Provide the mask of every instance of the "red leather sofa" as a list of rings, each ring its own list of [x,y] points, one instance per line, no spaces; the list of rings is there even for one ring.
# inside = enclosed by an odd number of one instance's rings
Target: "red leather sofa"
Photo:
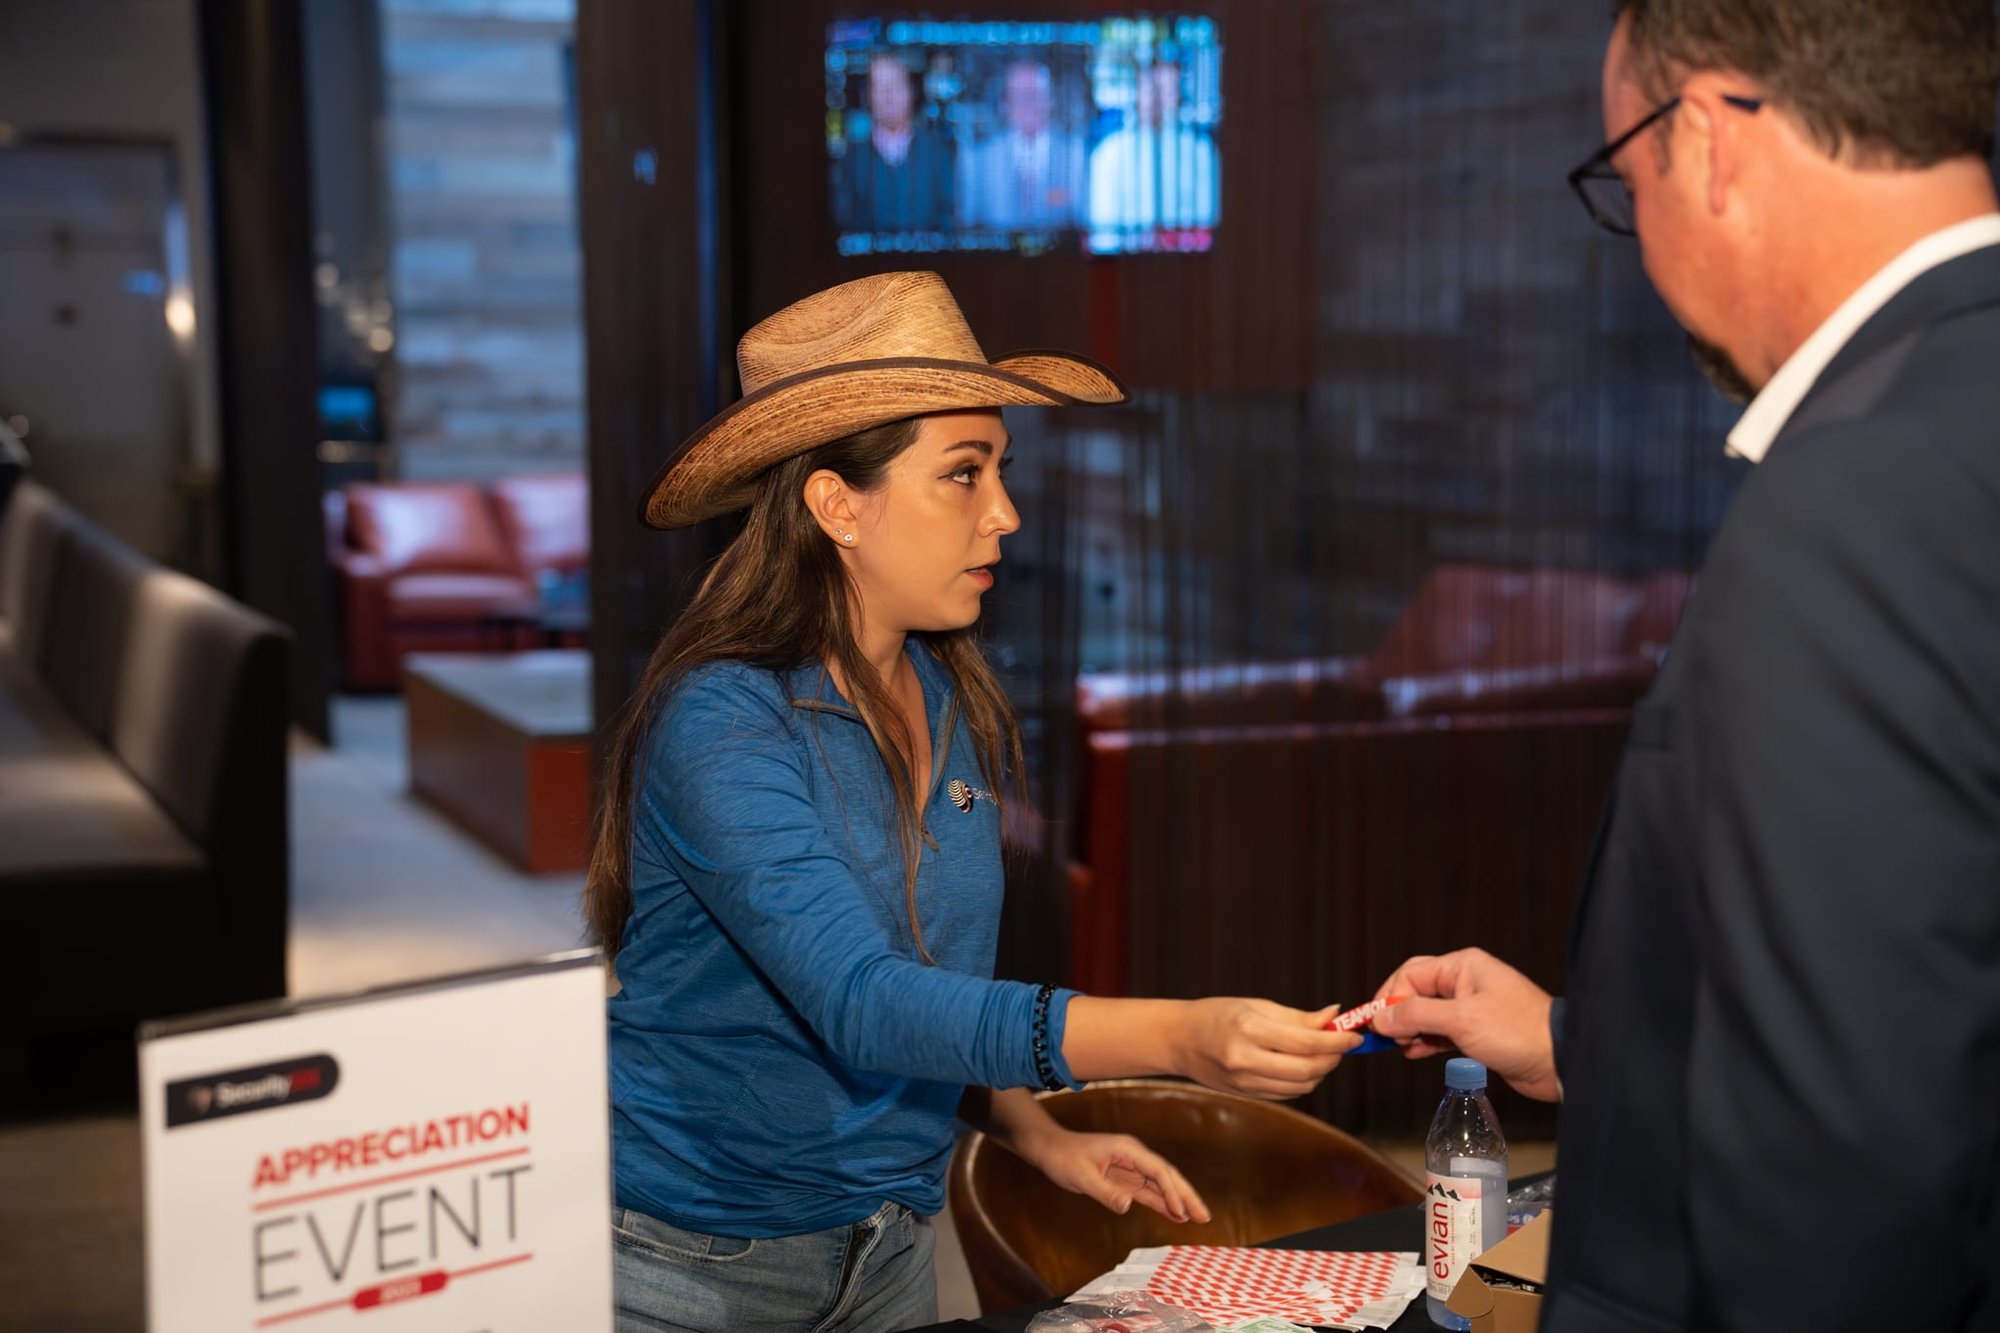
[[[1452,565],[1431,572],[1373,653],[1358,657],[1083,676],[1076,687],[1082,771],[1070,880],[1070,982],[1097,994],[1260,994],[1304,1005],[1360,1002],[1407,955],[1480,943],[1550,986],[1560,985],[1569,908],[1635,704],[1650,682],[1690,586],[1679,571],[1631,582],[1587,572]],[[1414,1133],[1438,1094],[1435,1069],[1386,1058],[1355,1062],[1316,1094],[1312,1109],[1352,1129]]]
[[[587,489],[581,473],[510,477],[483,487],[468,483],[357,483],[324,496],[328,557],[339,582],[343,638],[343,686],[353,691],[388,690],[398,687],[401,657],[410,651],[502,650],[515,644],[504,616],[535,605],[543,579],[575,577],[588,568],[589,544]]]
[[[1457,564],[1438,567],[1425,578],[1375,651],[1365,656],[1212,665],[1169,671],[1088,674],[1076,682],[1076,705],[1082,736],[1144,728],[1372,720],[1597,706],[1629,707],[1649,684],[1691,586],[1691,576],[1672,569],[1635,582],[1589,572]]]

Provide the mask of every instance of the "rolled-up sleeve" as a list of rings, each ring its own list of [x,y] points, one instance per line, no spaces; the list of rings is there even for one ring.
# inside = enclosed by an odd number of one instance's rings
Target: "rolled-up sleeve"
[[[655,726],[635,811],[636,834],[656,849],[715,920],[838,1059],[857,1068],[896,1075],[1001,1087],[1040,1085],[1033,1048],[1037,986],[978,977],[923,963],[901,954],[868,905],[877,890],[864,885],[825,827],[812,799],[811,756],[789,724],[790,705],[747,672],[724,668],[697,673],[673,698]],[[1057,1076],[1075,1086],[1060,1053],[1069,992],[1058,992],[1049,1006],[1050,1053]]]

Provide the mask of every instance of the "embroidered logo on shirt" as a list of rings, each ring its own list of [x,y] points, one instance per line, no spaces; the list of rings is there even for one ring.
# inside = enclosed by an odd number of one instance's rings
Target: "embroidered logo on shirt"
[[[946,786],[946,796],[963,813],[971,813],[976,800],[982,799],[990,803],[995,803],[992,795],[959,779],[950,779]]]

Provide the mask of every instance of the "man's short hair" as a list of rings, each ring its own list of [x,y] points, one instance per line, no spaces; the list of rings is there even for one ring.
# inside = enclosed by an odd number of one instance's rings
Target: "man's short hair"
[[[1992,153],[1997,97],[2000,93],[2000,28],[1992,0],[1615,0],[1617,14],[1629,19],[1629,41],[1638,78],[1646,92],[1663,101],[1691,71],[1730,70],[1755,80],[1773,103],[1795,117],[1824,152],[1860,165],[1927,166],[1955,157]]]

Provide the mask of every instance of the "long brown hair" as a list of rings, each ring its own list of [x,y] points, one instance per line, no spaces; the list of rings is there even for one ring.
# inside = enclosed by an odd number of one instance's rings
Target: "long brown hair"
[[[885,682],[860,651],[854,616],[855,594],[845,566],[803,502],[804,483],[816,470],[829,469],[863,493],[880,487],[889,464],[916,440],[920,419],[912,418],[867,430],[776,465],[763,476],[744,527],[707,574],[689,606],[656,646],[620,722],[609,758],[584,896],[585,919],[593,939],[615,960],[632,908],[632,821],[648,738],[672,692],[691,671],[707,663],[730,660],[785,672],[815,661],[837,670],[889,773],[895,795],[896,833],[903,852],[905,897],[911,935],[919,955],[929,963],[917,907],[916,884],[923,835],[920,804],[925,776],[914,772],[910,731]],[[983,777],[998,799],[1023,780],[1023,752],[1018,720],[969,629],[921,636],[952,679]]]

